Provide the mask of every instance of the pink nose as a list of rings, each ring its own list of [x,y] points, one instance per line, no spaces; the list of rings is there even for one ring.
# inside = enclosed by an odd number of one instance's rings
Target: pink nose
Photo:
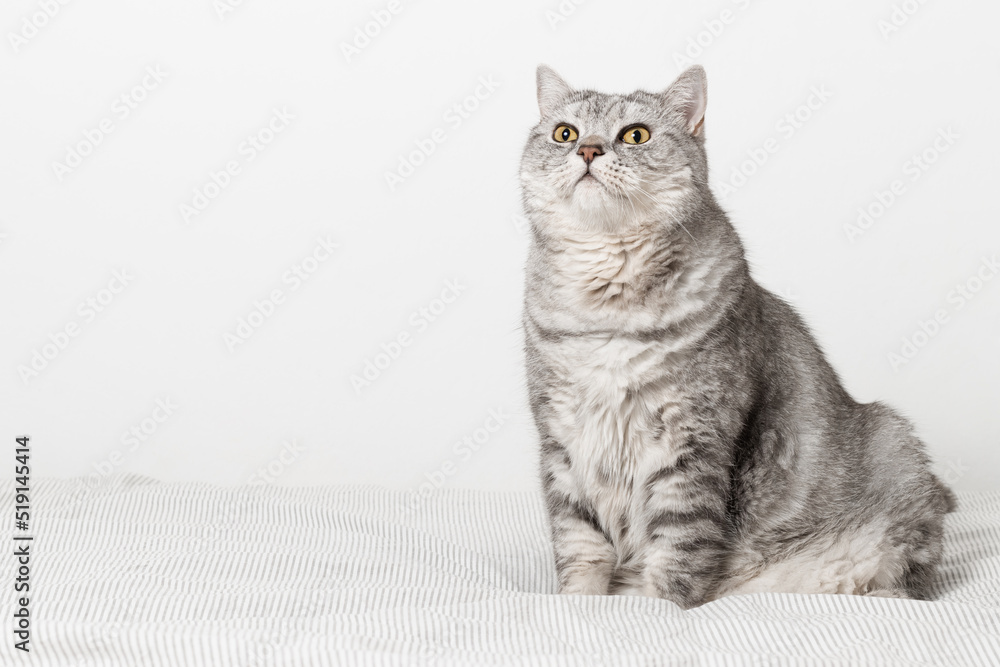
[[[603,150],[599,146],[589,145],[581,145],[577,153],[577,154],[582,156],[586,164],[590,164],[594,160],[595,156],[604,154]]]

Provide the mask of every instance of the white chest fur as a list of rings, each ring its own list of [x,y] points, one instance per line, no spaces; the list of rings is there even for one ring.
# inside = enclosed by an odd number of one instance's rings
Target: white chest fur
[[[547,383],[551,410],[550,432],[569,451],[575,492],[596,511],[600,523],[622,552],[631,550],[631,540],[642,534],[646,518],[645,482],[658,470],[675,462],[685,430],[685,398],[671,371],[712,323],[707,317],[691,325],[691,316],[709,305],[716,279],[710,262],[680,263],[683,251],[641,233],[630,236],[595,234],[562,239],[560,250],[547,256],[558,302],[566,306],[537,313],[547,325],[572,334],[539,343],[543,364],[554,375]],[[687,320],[688,326],[648,337],[627,333],[664,330]],[[621,331],[620,336],[601,332]]]
[[[589,301],[609,300],[619,295],[635,280],[638,273],[644,270],[654,252],[654,244],[646,234],[619,236],[596,233],[564,239],[563,251],[555,257],[557,273],[565,279],[565,286]]]
[[[677,452],[676,441],[683,412],[678,390],[663,373],[665,357],[675,352],[668,343],[642,341],[620,336],[579,336],[548,345],[544,351],[549,368],[557,375],[549,401],[553,412],[552,433],[569,451],[577,493],[594,508],[602,525],[615,542],[628,549],[630,540],[636,533],[626,534],[624,527],[641,528],[646,499],[642,497],[642,482],[658,469],[673,462]]]
[[[709,256],[702,256],[683,244],[675,245],[668,239],[654,238],[649,231],[623,235],[596,233],[567,236],[556,242],[543,257],[547,265],[545,299],[528,304],[529,312],[553,328],[565,330],[648,331],[670,327],[691,318],[712,303],[726,268]],[[699,335],[698,324],[684,334]]]

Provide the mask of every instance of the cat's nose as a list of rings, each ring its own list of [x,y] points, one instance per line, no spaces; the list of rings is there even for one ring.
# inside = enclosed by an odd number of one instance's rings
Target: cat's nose
[[[592,143],[585,143],[579,147],[577,154],[582,156],[585,163],[589,165],[593,161],[596,156],[605,154],[600,144]]]

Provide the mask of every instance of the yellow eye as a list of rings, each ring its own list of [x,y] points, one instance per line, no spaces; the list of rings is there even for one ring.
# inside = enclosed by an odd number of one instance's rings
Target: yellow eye
[[[574,141],[579,137],[575,129],[570,126],[564,124],[557,127],[554,132],[553,137],[556,142],[563,143]]]
[[[632,126],[625,130],[622,135],[622,141],[629,144],[640,144],[644,143],[650,139],[650,133],[647,128],[640,126]]]

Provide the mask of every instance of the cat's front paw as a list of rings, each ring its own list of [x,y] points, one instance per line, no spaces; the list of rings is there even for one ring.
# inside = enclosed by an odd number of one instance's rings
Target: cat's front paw
[[[909,595],[907,591],[900,589],[879,588],[881,589],[866,590],[863,595],[867,596],[904,599],[911,599],[911,595]]]
[[[598,582],[595,581],[591,582],[577,582],[560,585],[559,594],[564,595],[607,595],[608,591],[607,586],[603,586]]]
[[[607,595],[609,592],[609,578],[598,572],[596,573],[582,573],[562,583],[559,588],[559,593],[566,595]]]
[[[616,588],[612,591],[612,594],[623,596],[648,596],[643,587],[634,585],[623,585]]]
[[[639,594],[647,597],[666,598],[665,592],[662,588],[653,582],[647,582],[639,589]]]
[[[580,558],[568,560],[557,561],[559,588],[559,594],[580,595],[608,595],[611,582],[611,576],[613,569],[613,554],[609,549],[607,554],[601,554],[601,558]]]
[[[674,603],[685,609],[690,609],[708,601],[708,596],[697,587],[684,580],[676,580],[664,582],[647,580],[641,588],[641,595],[664,599]]]

